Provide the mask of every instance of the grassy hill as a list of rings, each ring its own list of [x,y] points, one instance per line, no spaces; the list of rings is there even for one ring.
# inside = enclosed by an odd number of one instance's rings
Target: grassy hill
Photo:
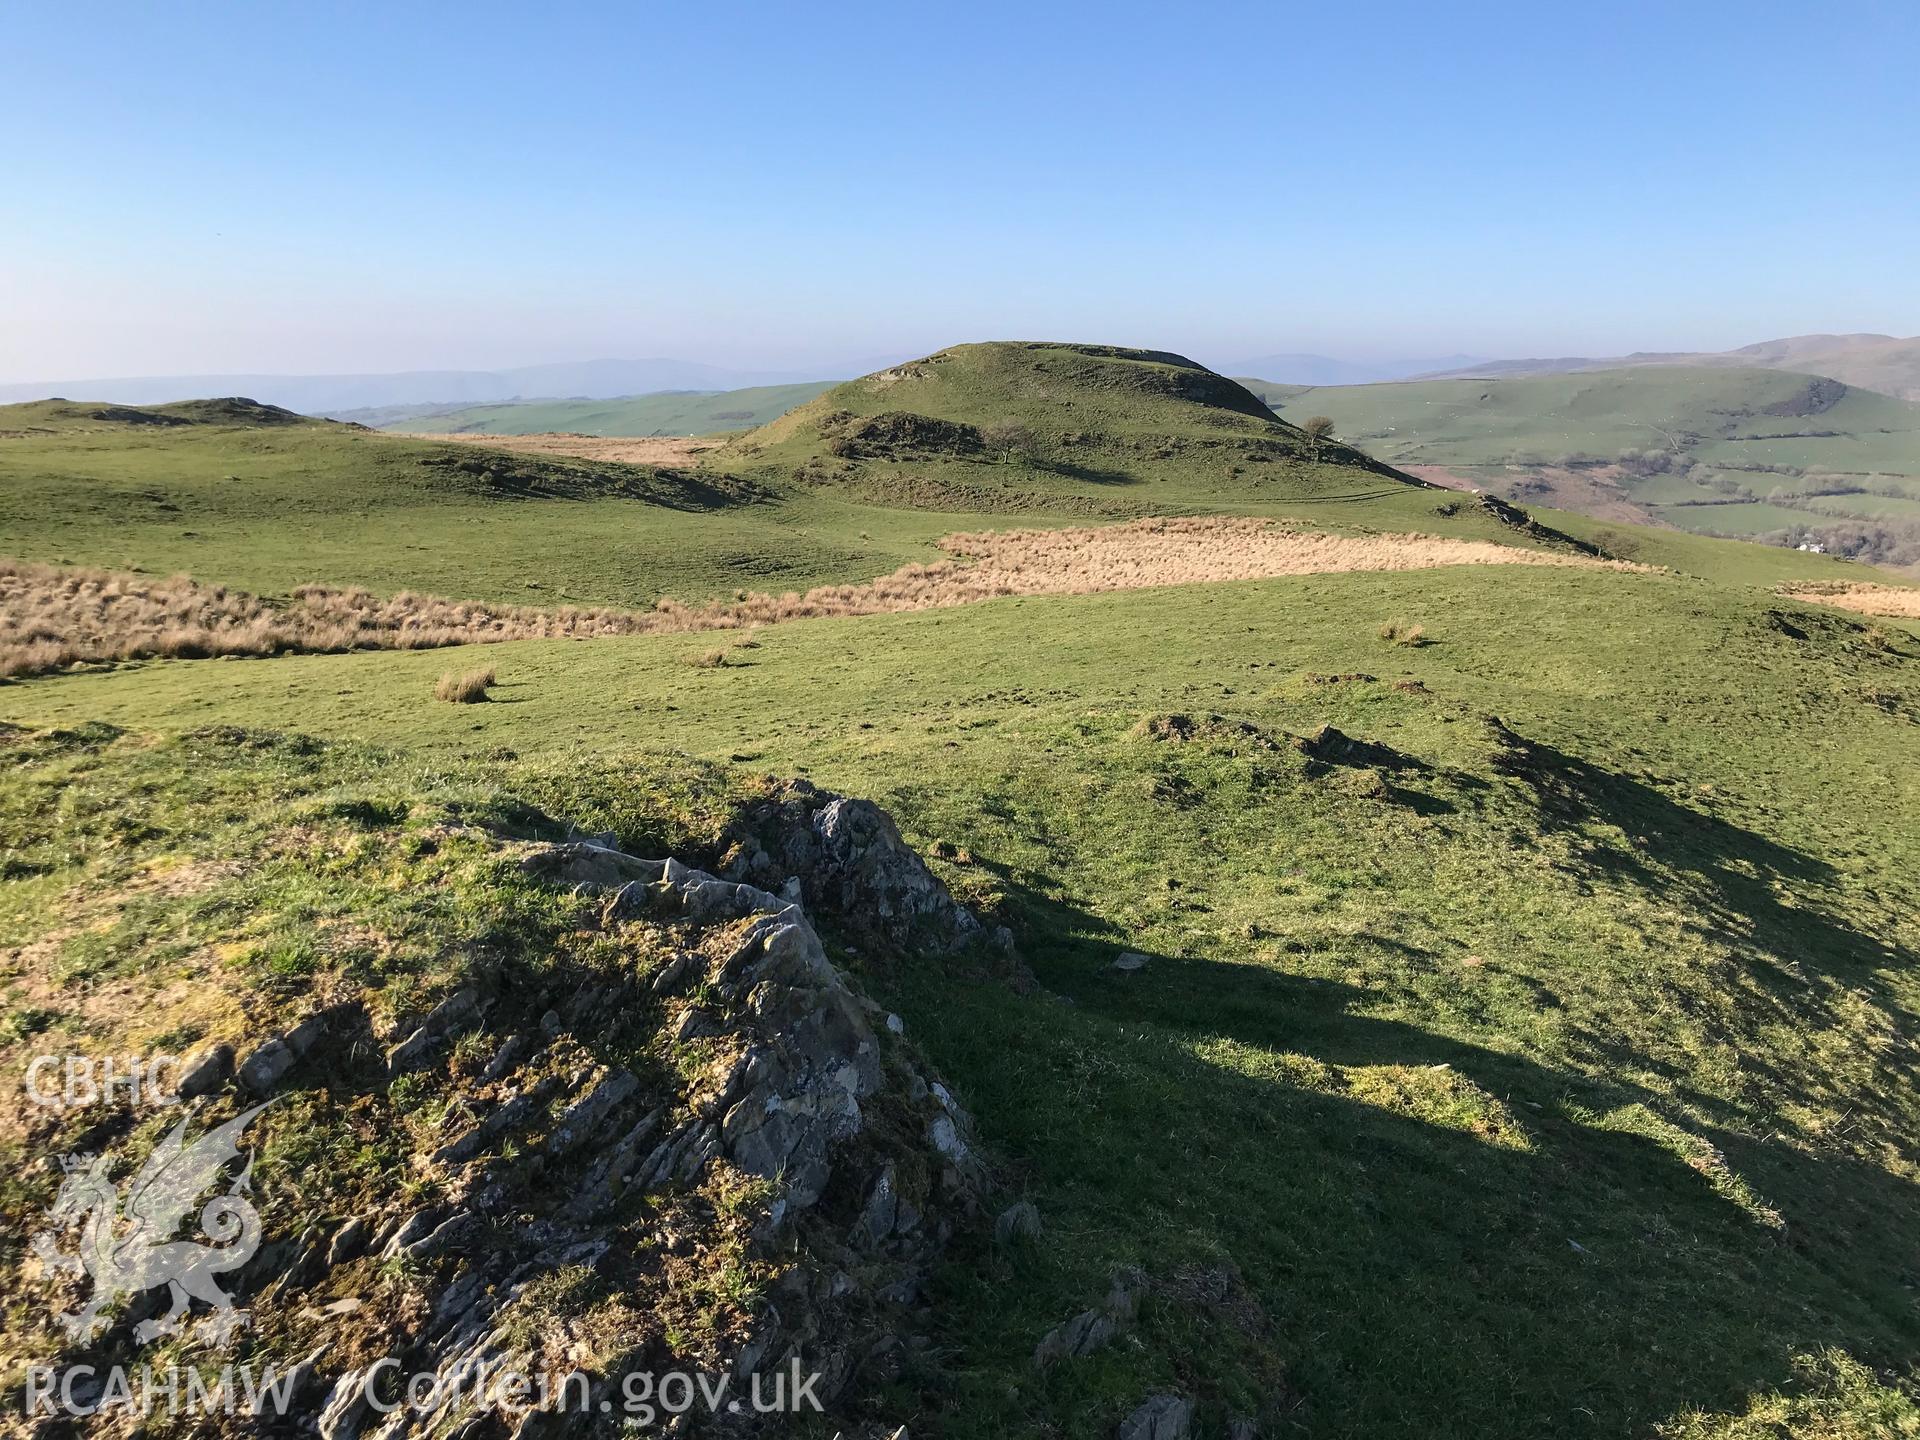
[[[1920,337],[1903,338],[1877,334],[1816,334],[1766,341],[1724,352],[1639,353],[1610,359],[1580,357],[1477,362],[1472,367],[1438,373],[1432,378],[1525,376],[1647,366],[1767,368],[1825,376],[1902,399],[1920,402]]]
[[[1920,621],[1874,620],[1781,597],[1781,581],[1867,576],[1836,559],[1541,511],[1551,526],[1657,568],[1465,564],[990,598],[949,610],[783,620],[743,630],[219,660],[140,660],[1,684],[0,1055],[258,1044],[320,1004],[353,1003],[379,1026],[295,1066],[257,1128],[256,1199],[278,1245],[246,1279],[242,1358],[365,1357],[381,1323],[407,1333],[494,1251],[543,1264],[526,1228],[569,1156],[567,1085],[624,1066],[650,1102],[721,1114],[735,1058],[701,1028],[722,1006],[717,986],[661,1000],[689,919],[534,883],[512,847],[581,832],[718,871],[752,858],[737,829],[788,776],[880,802],[954,895],[1013,936],[1016,957],[874,946],[849,914],[809,907],[833,966],[869,996],[890,1057],[906,1046],[966,1109],[991,1182],[929,1272],[890,1310],[859,1264],[841,1272],[900,1347],[868,1348],[834,1414],[789,1431],[1107,1440],[1148,1393],[1195,1400],[1202,1436],[1252,1417],[1267,1436],[1868,1438],[1920,1428],[1920,1075],[1913,1049],[1920,1004]],[[678,472],[533,458],[226,409],[0,411],[0,529],[17,555],[172,570],[279,595],[306,579],[538,604],[565,596],[622,604],[859,578],[938,557],[938,535],[1172,512],[1285,516],[1355,539],[1410,530],[1570,557],[1570,546],[1287,423],[1332,407],[1250,390],[1170,354],[1012,343],[961,347],[835,389]],[[541,1272],[497,1340],[604,1368],[644,1335],[652,1369],[728,1367],[753,1319],[838,1286],[834,1244],[755,1252],[748,1229],[767,1196],[723,1167],[626,1195],[604,1260]],[[34,1115],[0,1135],[8,1233],[31,1234],[62,1180],[43,1155],[156,1138],[173,1114],[95,1130],[97,1115]],[[61,1350],[41,1269],[0,1257],[1,1371]],[[499,995],[473,1032],[397,1079],[382,1057],[469,983]],[[443,1214],[470,1226],[457,1245],[365,1257],[310,1285],[351,1214],[382,1238]],[[1138,1269],[1138,1310],[1108,1345],[1041,1367],[1035,1348]],[[449,1165],[449,1137],[500,1111],[552,1104],[487,1175]],[[552,1067],[523,1091],[485,1078],[509,1042]],[[443,671],[495,670],[485,704],[434,699]],[[995,1235],[994,1216],[1023,1199],[1039,1213],[1038,1240]],[[874,1202],[856,1193],[822,1207],[844,1237]],[[246,1104],[229,1084],[206,1104],[220,1116]],[[721,934],[715,965],[754,953]]]
[[[557,432],[612,437],[707,435],[750,429],[816,397],[835,382],[823,381],[719,391],[673,391],[608,400],[545,400],[454,408],[443,406],[381,418],[377,423],[381,429],[415,432],[516,435]]]
[[[1398,465],[1437,466],[1512,497],[1714,534],[1789,537],[1883,533],[1868,554],[1905,563],[1920,550],[1920,406],[1823,378],[1773,370],[1674,366],[1625,369],[1507,379],[1447,379],[1352,387],[1251,386],[1291,419],[1320,412],[1335,419],[1338,435]]]
[[[997,342],[956,347],[843,385],[702,457],[705,465],[773,482],[842,490],[914,508],[1018,508],[1116,517],[1171,510],[1282,514],[1321,522],[1479,536],[1501,533],[1483,514],[1437,512],[1447,500],[1359,450],[1337,443],[1315,445],[1243,386],[1176,355],[1104,346]]]
[[[853,492],[791,487],[773,491],[718,470],[685,471],[555,458],[391,435],[326,421],[255,423],[237,411],[239,423],[171,423],[183,408],[45,403],[0,408],[0,530],[9,556],[34,561],[186,574],[274,596],[315,581],[497,602],[649,606],[665,594],[696,602],[747,587],[777,590],[865,580],[913,561],[939,558],[932,541],[949,531],[1045,521],[1023,505],[1002,512],[984,505],[962,514],[877,504]]]
[[[496,451],[234,408],[182,424],[183,407],[0,406],[0,524],[10,555],[27,560],[176,572],[276,595],[313,580],[498,602],[650,605],[664,595],[697,602],[746,588],[776,590],[871,579],[912,561],[941,558],[931,542],[947,532],[1202,510],[1284,514],[1334,525],[1429,531],[1471,539],[1513,538],[1512,532],[1469,505],[1442,516],[1442,497],[1338,445],[1314,462],[1299,436],[1236,384],[1196,367],[1071,349],[977,346],[944,353],[937,386],[900,378],[847,385],[679,471]],[[978,418],[974,431],[1010,414],[1030,418],[1031,441],[1016,455],[975,448],[924,453],[885,445],[849,460],[817,428],[824,415],[890,406]]]

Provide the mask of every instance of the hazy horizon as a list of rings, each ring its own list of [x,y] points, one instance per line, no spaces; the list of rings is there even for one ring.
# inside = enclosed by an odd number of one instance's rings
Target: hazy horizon
[[[1920,110],[1905,74],[1920,26],[1912,9],[1864,2],[1829,9],[1817,29],[1787,5],[1626,6],[1586,15],[1497,2],[1459,16],[1385,2],[1339,17],[1236,4],[1201,17],[1135,4],[1092,11],[987,5],[960,14],[856,4],[801,22],[772,7],[703,15],[588,5],[550,14],[443,8],[156,12],[132,5],[15,16],[16,77],[0,97],[0,120],[21,137],[0,259],[0,381],[217,374],[375,374],[660,356],[723,368],[826,375],[971,339],[1046,338],[1171,348],[1212,364],[1289,351],[1363,362],[1432,354],[1507,357],[1720,349],[1807,332],[1920,334],[1920,195],[1896,183]]]

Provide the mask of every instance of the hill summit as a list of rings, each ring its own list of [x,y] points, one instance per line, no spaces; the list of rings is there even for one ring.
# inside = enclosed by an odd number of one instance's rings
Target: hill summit
[[[1354,468],[1408,484],[1415,483],[1356,450],[1283,421],[1246,387],[1176,353],[1102,345],[1001,341],[956,346],[840,385],[716,452],[714,463],[740,469],[776,469],[810,481],[911,482],[920,486],[1020,488],[1030,494],[1101,496],[1119,502],[1203,500],[1273,492],[1304,495],[1351,483]]]

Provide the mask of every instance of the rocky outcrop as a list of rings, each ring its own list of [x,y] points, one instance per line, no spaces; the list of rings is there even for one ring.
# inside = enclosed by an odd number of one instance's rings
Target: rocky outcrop
[[[914,1053],[898,1021],[872,1004],[832,963],[801,899],[678,863],[634,857],[595,840],[501,848],[501,869],[542,890],[570,895],[576,920],[622,962],[597,970],[557,970],[538,956],[471,963],[461,983],[374,1031],[364,1001],[334,1005],[258,1042],[236,1066],[231,1054],[194,1066],[196,1128],[265,1094],[318,1117],[339,1097],[384,1110],[397,1136],[431,1096],[437,1134],[402,1160],[408,1183],[350,1214],[329,1195],[341,1168],[323,1165],[302,1178],[314,1213],[334,1216],[264,1245],[245,1270],[236,1300],[253,1308],[252,1344],[312,1343],[311,1316],[340,1317],[303,1375],[289,1423],[324,1437],[547,1436],[617,1431],[622,1381],[634,1374],[818,1375],[809,1393],[829,1407],[857,1377],[886,1377],[900,1367],[924,1314],[923,1279],[957,1225],[975,1216],[987,1179],[968,1114]],[[877,808],[797,788],[767,815],[783,856],[807,851],[801,873],[849,919],[870,908],[862,933],[946,950],[979,937],[980,924],[936,882]],[[578,1364],[589,1390],[584,1408],[526,1418],[473,1379],[500,1372],[538,1374]],[[584,1319],[554,1287],[558,1278],[592,1274],[640,1322],[628,1347],[578,1341]],[[384,1414],[369,1403],[365,1383],[373,1358],[392,1355],[441,1382],[429,1400]],[[674,1433],[779,1432],[780,1418],[722,1409]],[[709,1293],[724,1272],[741,1277],[742,1295],[715,1310]],[[698,1303],[706,1330],[659,1315]]]
[[[729,829],[720,869],[730,878],[772,886],[797,883],[799,897],[851,937],[883,950],[951,954],[977,945],[1011,954],[1014,939],[1003,927],[989,930],[971,910],[959,903],[901,836],[890,816],[872,802],[833,794],[796,779],[744,810]]]
[[[894,411],[861,418],[844,411],[833,411],[821,417],[817,427],[831,454],[845,458],[879,458],[902,459],[979,454],[985,447],[981,431],[971,424],[944,420],[912,412]]]

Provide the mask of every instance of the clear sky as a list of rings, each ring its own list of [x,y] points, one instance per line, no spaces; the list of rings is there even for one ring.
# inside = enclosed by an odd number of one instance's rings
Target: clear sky
[[[829,367],[996,335],[1173,347],[1212,362],[1298,349],[1364,359],[1465,351],[1493,356],[1721,347],[1816,329],[1920,333],[1920,7],[1911,0],[1619,0],[1587,5],[1426,0],[1289,3],[679,3],[69,4],[12,5],[0,25],[0,132],[8,141],[0,209],[0,380],[220,371],[390,370],[663,355],[742,367]]]

